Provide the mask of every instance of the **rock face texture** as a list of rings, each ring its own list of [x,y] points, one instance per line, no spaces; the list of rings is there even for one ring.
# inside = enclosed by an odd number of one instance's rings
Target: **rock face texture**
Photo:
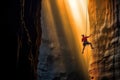
[[[89,12],[90,26],[91,26],[90,30],[92,34],[94,34],[93,38],[92,36],[92,41],[95,47],[95,48],[92,53],[93,60],[92,58],[89,69],[89,73],[91,78],[91,80],[120,80],[120,1],[118,0],[89,0]]]
[[[35,80],[37,75],[37,71],[38,55],[38,51],[41,39],[41,35],[40,20],[40,8],[41,10],[40,0],[19,0],[20,2],[20,28],[19,26],[17,34],[18,38],[16,39],[18,39],[17,56],[17,60],[16,64],[17,68],[17,78],[21,80],[24,78],[24,79],[29,80]]]
[[[13,1],[8,1],[8,29],[7,33],[9,34],[8,40],[7,42],[10,47],[9,56],[10,58],[7,63],[11,63],[11,65],[10,66],[14,65],[12,63],[15,62],[15,67],[12,69],[10,70],[13,70],[8,73],[10,74],[14,74],[10,77],[14,77],[11,79],[20,80],[36,80],[37,72],[37,68],[39,47],[41,40],[41,33],[40,20],[41,0],[11,0]],[[12,62],[11,59],[14,59]],[[15,73],[13,72],[15,69]],[[14,57],[16,58],[13,58]]]

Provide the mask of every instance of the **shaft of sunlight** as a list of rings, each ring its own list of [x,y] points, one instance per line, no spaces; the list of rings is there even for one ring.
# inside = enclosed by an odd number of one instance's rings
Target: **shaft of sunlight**
[[[70,18],[71,16],[72,21],[71,19],[71,24],[74,31],[73,30],[75,37],[76,35],[76,39],[77,39],[80,51],[80,55],[81,53],[81,52],[83,45],[82,47],[81,36],[82,34],[89,35],[90,35],[90,27],[89,22],[88,7],[88,0],[67,0],[66,3],[69,7],[66,7],[69,9],[69,13],[71,13]],[[90,48],[86,47],[85,51],[84,52],[84,57],[86,62],[87,68],[89,66],[90,52],[91,54]]]

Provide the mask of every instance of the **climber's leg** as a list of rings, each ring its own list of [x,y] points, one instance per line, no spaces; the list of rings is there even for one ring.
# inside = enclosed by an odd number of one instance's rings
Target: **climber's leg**
[[[85,50],[86,43],[84,41],[83,46],[82,55],[84,52],[84,48]]]
[[[84,52],[85,46],[83,46],[82,55]]]
[[[94,49],[92,45],[93,44],[89,42],[89,46],[90,45],[92,49]]]

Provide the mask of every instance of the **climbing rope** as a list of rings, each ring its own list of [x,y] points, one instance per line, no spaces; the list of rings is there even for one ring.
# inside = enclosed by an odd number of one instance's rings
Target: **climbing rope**
[[[87,4],[86,7],[86,24],[85,35],[87,35]]]
[[[86,2],[86,25],[85,32],[85,36],[87,36],[87,27],[88,29],[87,25],[88,27],[87,22],[87,12],[88,8],[87,10],[88,7]],[[86,61],[88,64],[89,66],[89,62],[88,57],[89,59],[88,55],[89,57],[88,52],[88,47],[86,47],[87,49],[86,54],[87,52],[86,57]]]

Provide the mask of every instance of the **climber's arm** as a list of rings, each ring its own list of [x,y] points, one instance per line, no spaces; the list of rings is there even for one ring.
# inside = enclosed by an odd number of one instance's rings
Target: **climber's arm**
[[[87,38],[91,37],[92,35],[91,33],[88,37],[87,35]]]

